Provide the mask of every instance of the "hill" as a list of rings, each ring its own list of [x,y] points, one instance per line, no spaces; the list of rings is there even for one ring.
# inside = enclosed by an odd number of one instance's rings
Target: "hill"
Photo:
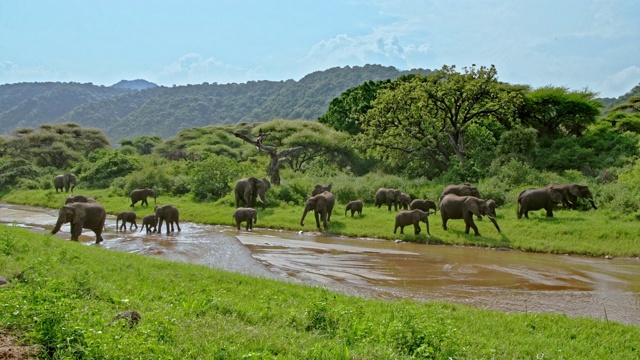
[[[124,138],[132,138],[143,135],[155,135],[166,138],[176,135],[182,129],[209,125],[234,124],[241,122],[262,122],[277,118],[315,120],[327,111],[330,101],[346,90],[370,80],[394,79],[405,74],[416,73],[429,74],[431,70],[419,69],[401,71],[395,68],[376,65],[366,65],[362,67],[338,67],[312,73],[297,81],[250,81],[246,83],[188,85],[184,86],[161,87],[144,80],[122,81],[110,87],[73,83],[25,83],[0,85],[0,132],[7,134],[18,129],[28,127],[34,128],[45,123],[71,122],[103,130],[113,144]]]

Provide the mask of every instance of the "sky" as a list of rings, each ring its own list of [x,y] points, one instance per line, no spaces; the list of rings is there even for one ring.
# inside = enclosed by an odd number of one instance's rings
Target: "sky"
[[[496,65],[499,80],[513,84],[525,84],[533,87],[556,86],[578,91],[587,89],[603,97],[619,97],[640,83],[640,1],[630,0],[280,0],[0,0],[0,84],[47,81],[88,83],[109,86],[121,80],[143,79],[165,86],[208,83],[243,83],[254,80],[298,80],[310,73],[336,67],[378,64],[404,70],[419,68],[435,70],[453,65],[458,68]]]

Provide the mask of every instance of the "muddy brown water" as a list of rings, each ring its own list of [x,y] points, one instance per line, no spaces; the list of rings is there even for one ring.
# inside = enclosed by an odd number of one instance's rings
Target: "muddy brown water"
[[[249,232],[226,226],[214,226],[182,222],[180,232],[169,235],[147,234],[138,230],[115,232],[115,218],[110,216],[107,220],[104,242],[99,245],[104,248],[158,257],[175,261],[194,263],[243,274],[319,286],[352,295],[390,299],[410,298],[421,301],[440,300],[509,312],[559,313],[574,317],[590,317],[640,326],[640,261],[636,259],[608,259],[492,250],[475,248],[402,243],[385,240],[331,237],[316,233],[300,233],[257,228]],[[11,223],[44,233],[53,229],[58,210],[0,204],[0,222]],[[92,245],[95,238],[93,232],[85,232],[81,239],[82,244]],[[69,239],[68,224],[56,236]]]

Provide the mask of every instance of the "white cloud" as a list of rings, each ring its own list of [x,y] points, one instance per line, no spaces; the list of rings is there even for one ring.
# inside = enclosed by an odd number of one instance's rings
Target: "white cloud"
[[[602,83],[600,97],[611,97],[613,98],[621,96],[625,94],[635,86],[640,84],[640,66],[630,66],[606,77]]]

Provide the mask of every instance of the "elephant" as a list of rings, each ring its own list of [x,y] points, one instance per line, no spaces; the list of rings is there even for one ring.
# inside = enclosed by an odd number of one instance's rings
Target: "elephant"
[[[546,217],[553,217],[553,209],[554,205],[563,201],[563,194],[561,190],[548,186],[544,188],[538,188],[528,189],[521,192],[518,197],[518,209],[517,218],[520,219],[523,215],[528,218],[528,212],[536,210],[545,209],[546,211]]]
[[[308,198],[305,207],[300,223],[301,226],[304,226],[304,220],[307,214],[307,212],[313,210],[314,212],[317,227],[320,231],[322,229],[320,225],[320,218],[323,221],[324,229],[328,229],[327,222],[330,222],[331,213],[335,204],[335,195],[330,192],[326,191],[316,195]]]
[[[146,188],[144,189],[135,189],[131,191],[130,195],[129,195],[131,199],[131,203],[130,207],[134,207],[135,204],[139,201],[141,201],[141,205],[145,205],[147,206],[149,205],[147,199],[150,196],[154,198],[154,206],[156,203],[157,196],[153,189]]]
[[[83,228],[91,230],[96,234],[96,245],[104,240],[101,235],[103,230],[106,218],[106,212],[104,207],[98,203],[88,203],[76,202],[64,205],[60,210],[58,218],[55,227],[52,229],[51,234],[56,234],[64,223],[70,223],[71,240],[77,242]]]
[[[270,188],[271,184],[266,178],[258,179],[254,177],[244,178],[237,181],[234,191],[236,203],[236,208],[241,207],[241,201],[244,202],[244,206],[249,207],[255,207],[256,197],[258,197],[262,203],[262,210],[264,210],[267,202],[265,195],[267,190]]]
[[[578,198],[586,198],[590,203],[593,209],[597,209],[592,195],[587,185],[573,184],[550,184],[545,188],[550,188],[560,190],[563,196],[562,204],[566,208],[570,208],[575,209],[578,204]]]
[[[399,226],[401,230],[400,234],[404,234],[404,227],[413,224],[414,228],[414,234],[417,235],[422,231],[418,222],[423,221],[426,225],[427,234],[430,236],[428,217],[429,213],[418,209],[413,210],[402,210],[397,213],[395,220],[394,235],[396,232]]]
[[[137,216],[135,212],[129,211],[127,212],[121,212],[117,214],[116,226],[116,230],[120,229],[121,231],[125,231],[126,229],[126,223],[130,223],[129,231],[130,230],[135,226],[136,230],[138,228],[137,221],[136,223],[137,217]],[[118,228],[118,222],[122,220],[122,224]]]
[[[432,208],[434,215],[437,211],[437,207],[435,202],[433,201],[428,200],[424,199],[415,199],[410,203],[409,207],[411,210],[418,209],[423,210],[421,211],[429,212]]]
[[[176,206],[170,205],[166,205],[162,206],[158,205],[155,207],[156,223],[156,228],[158,233],[161,234],[162,232],[162,224],[164,220],[166,223],[167,234],[169,234],[169,228],[171,225],[171,232],[174,232],[174,222],[177,227],[178,231],[181,231],[179,224],[179,211]]]
[[[411,198],[409,194],[402,192],[401,192],[398,198],[398,207],[404,209],[404,210],[408,210],[412,199]]]
[[[141,227],[140,232],[142,232],[142,230],[146,229],[146,233],[155,233],[156,231],[156,222],[157,222],[155,214],[147,214],[149,215],[145,215],[142,219],[142,223]],[[153,231],[150,230],[153,228]]]
[[[331,192],[332,184],[324,185],[317,184],[314,188],[311,193],[311,196],[314,196],[319,194],[325,191]]]
[[[65,199],[65,204],[76,202],[91,203],[95,203],[96,201],[94,198],[83,195],[70,195]]]
[[[461,185],[450,185],[445,188],[442,193],[439,200],[440,202],[444,196],[448,194],[454,194],[460,196],[472,196],[477,198],[481,198],[479,191],[475,186],[468,184]]]
[[[442,219],[443,230],[447,231],[447,221],[450,219],[464,219],[466,225],[465,230],[465,234],[469,234],[470,227],[474,230],[476,236],[480,236],[478,229],[473,220],[473,215],[479,216],[486,215],[491,221],[500,234],[501,231],[495,219],[496,215],[495,209],[497,205],[493,199],[485,200],[472,196],[460,196],[453,194],[447,194],[440,201],[439,207]]]
[[[74,174],[66,173],[67,174],[59,175],[55,176],[53,181],[56,192],[57,193],[59,189],[62,193],[63,189],[66,192],[73,191],[77,184],[77,178]]]
[[[362,214],[363,204],[362,200],[354,200],[352,201],[351,201],[346,204],[345,215],[345,217],[350,209],[351,213],[351,217],[353,217],[356,212],[361,216]]]
[[[252,229],[253,223],[257,223],[257,211],[253,208],[244,207],[240,207],[235,210],[233,214],[233,218],[235,219],[237,225],[237,229],[240,230],[242,222],[246,222],[246,231]]]
[[[398,209],[398,199],[401,193],[400,190],[395,189],[383,188],[379,188],[375,194],[374,205],[379,208],[384,204],[388,204],[388,210],[391,211],[391,206],[393,205],[396,212]]]

